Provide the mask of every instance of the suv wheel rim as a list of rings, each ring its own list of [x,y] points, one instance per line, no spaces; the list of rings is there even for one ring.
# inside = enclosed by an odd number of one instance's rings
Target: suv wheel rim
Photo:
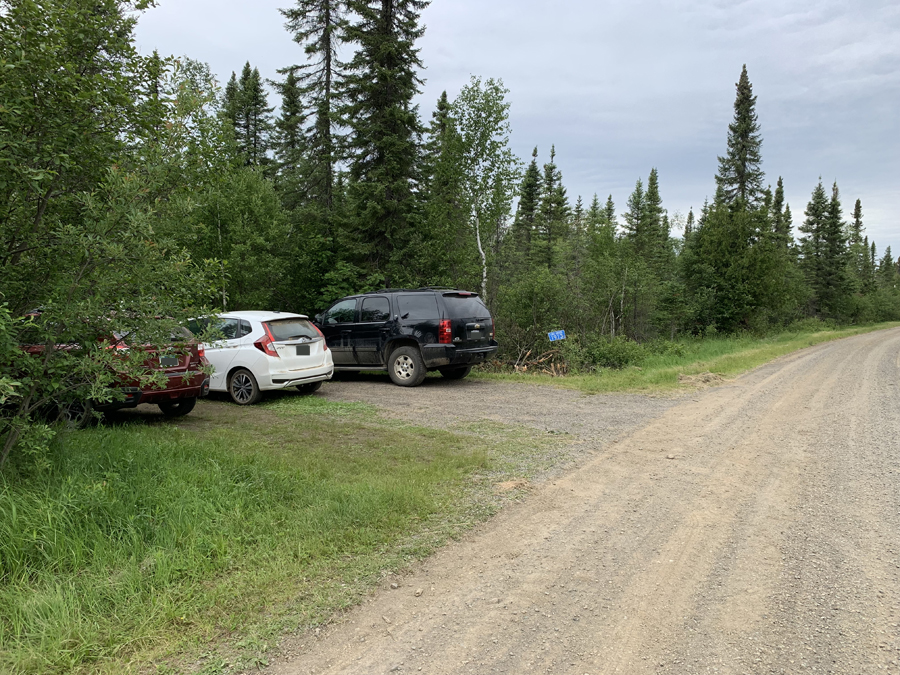
[[[253,392],[253,384],[249,376],[243,373],[235,376],[232,381],[232,394],[234,398],[243,403],[248,401],[251,399]]]
[[[413,377],[415,368],[413,360],[409,356],[403,355],[397,358],[394,363],[394,371],[397,377],[404,380],[409,379]]]

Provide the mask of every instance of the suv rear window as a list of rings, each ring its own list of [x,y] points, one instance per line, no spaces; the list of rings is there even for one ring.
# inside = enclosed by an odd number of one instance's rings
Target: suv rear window
[[[445,309],[449,318],[488,318],[490,315],[488,310],[479,296],[475,295],[463,295],[450,293],[443,296]]]
[[[407,294],[398,296],[398,303],[400,319],[440,319],[436,298],[433,293],[421,293],[419,294]]]
[[[265,322],[275,341],[283,341],[293,339],[302,338],[315,339],[319,338],[319,334],[315,327],[306,319],[283,319],[281,320]]]

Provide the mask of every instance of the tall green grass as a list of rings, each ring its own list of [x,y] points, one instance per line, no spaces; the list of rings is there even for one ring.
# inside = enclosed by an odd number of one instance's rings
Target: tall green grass
[[[161,653],[187,636],[200,642],[240,629],[263,613],[274,613],[291,595],[316,594],[329,584],[376,573],[385,560],[378,555],[446,505],[466,475],[485,466],[487,456],[467,439],[449,433],[374,424],[365,414],[347,419],[343,406],[296,398],[258,409],[251,424],[193,429],[163,425],[129,424],[68,434],[53,447],[49,469],[28,475],[0,477],[0,673],[120,672],[135,654]],[[315,611],[315,598],[306,605]]]
[[[602,368],[595,372],[557,377],[539,373],[499,373],[481,372],[476,375],[485,378],[546,384],[575,389],[589,393],[616,392],[666,392],[693,385],[682,382],[682,377],[711,373],[727,378],[735,377],[772,360],[810,346],[881,329],[899,327],[900,323],[893,322],[860,327],[825,329],[813,323],[799,325],[794,329],[766,336],[743,334],[733,336],[685,338],[667,344],[666,349],[646,350],[632,365],[621,368]]]

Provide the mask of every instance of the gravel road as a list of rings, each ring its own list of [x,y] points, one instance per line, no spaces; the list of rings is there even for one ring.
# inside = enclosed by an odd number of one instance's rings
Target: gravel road
[[[819,345],[774,362],[735,381],[673,401],[632,396],[587,396],[554,389],[480,381],[430,382],[417,390],[389,389],[381,382],[336,383],[322,390],[330,397],[368,401],[419,424],[441,426],[452,420],[485,418],[567,432],[561,443],[575,439],[591,449],[571,471],[545,482],[460,542],[448,546],[403,577],[390,580],[372,598],[317,635],[302,636],[268,671],[270,675],[418,673],[441,674],[783,673],[900,674],[900,328]]]

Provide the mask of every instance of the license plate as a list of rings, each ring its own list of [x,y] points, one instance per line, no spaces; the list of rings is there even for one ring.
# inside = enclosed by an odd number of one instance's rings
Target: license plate
[[[296,356],[310,356],[310,345],[307,344],[303,345],[296,345]]]
[[[161,367],[177,367],[180,363],[180,359],[176,356],[161,356],[159,360]]]

